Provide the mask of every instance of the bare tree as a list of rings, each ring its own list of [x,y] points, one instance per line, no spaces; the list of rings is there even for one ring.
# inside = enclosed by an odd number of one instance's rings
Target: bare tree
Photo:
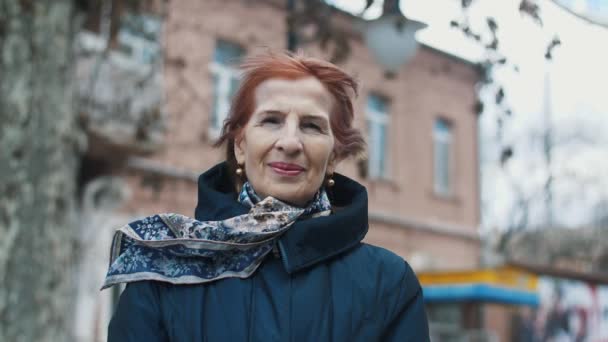
[[[77,173],[82,146],[82,135],[76,123],[72,87],[72,43],[75,31],[74,8],[71,0],[24,1],[0,0],[0,192],[3,196],[0,205],[0,341],[69,341],[67,327],[72,308],[73,275],[72,270],[75,236],[74,215]]]

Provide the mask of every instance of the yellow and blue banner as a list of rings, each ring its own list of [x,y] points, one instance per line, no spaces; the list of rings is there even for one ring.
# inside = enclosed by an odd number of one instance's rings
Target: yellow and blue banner
[[[423,287],[425,302],[446,302],[479,301],[531,306],[535,307],[539,305],[538,284],[538,277],[521,269],[511,266],[498,267],[497,268],[465,271],[423,272],[418,273],[418,277]]]

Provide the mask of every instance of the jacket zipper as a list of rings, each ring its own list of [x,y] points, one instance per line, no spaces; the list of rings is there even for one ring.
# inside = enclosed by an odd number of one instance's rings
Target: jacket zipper
[[[280,259],[281,259],[281,255],[279,250],[277,241],[275,241],[273,245],[272,252],[275,258]]]

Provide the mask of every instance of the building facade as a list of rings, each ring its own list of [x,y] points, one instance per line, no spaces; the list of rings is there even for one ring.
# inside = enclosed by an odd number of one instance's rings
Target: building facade
[[[356,125],[366,134],[368,146],[368,159],[363,163],[351,160],[343,162],[338,171],[364,184],[369,192],[370,229],[367,242],[384,246],[411,261],[416,269],[456,269],[476,267],[479,257],[479,242],[477,231],[480,218],[478,162],[477,117],[473,110],[476,100],[475,85],[479,79],[472,65],[433,49],[423,46],[413,60],[403,67],[395,78],[388,80],[360,40],[353,40],[352,54],[342,67],[361,81],[360,95],[356,101]],[[228,112],[230,98],[238,84],[238,73],[235,67],[241,57],[269,50],[281,51],[285,46],[284,10],[272,1],[249,3],[238,1],[181,1],[170,4],[165,30],[165,78],[166,110],[169,114],[165,148],[145,158],[151,164],[174,170],[176,174],[188,173],[195,175],[224,159],[224,150],[211,147]],[[134,196],[123,210],[143,215],[169,210],[192,216],[197,191],[190,177],[166,177],[159,193],[140,185],[145,168],[127,170]],[[302,46],[305,54],[322,57],[326,55],[315,46]]]

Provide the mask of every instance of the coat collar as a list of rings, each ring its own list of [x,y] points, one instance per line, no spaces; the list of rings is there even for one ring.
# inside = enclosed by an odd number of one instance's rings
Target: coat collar
[[[329,192],[331,203],[337,209],[329,216],[301,220],[296,222],[279,240],[279,247],[284,267],[288,273],[293,273],[338,255],[358,245],[364,237],[368,229],[367,192],[363,186],[347,177],[335,173],[333,177],[335,184]],[[220,163],[201,175],[198,181],[198,202],[195,212],[195,218],[200,221],[221,220],[247,213],[250,209],[236,201],[236,194],[226,163]]]

